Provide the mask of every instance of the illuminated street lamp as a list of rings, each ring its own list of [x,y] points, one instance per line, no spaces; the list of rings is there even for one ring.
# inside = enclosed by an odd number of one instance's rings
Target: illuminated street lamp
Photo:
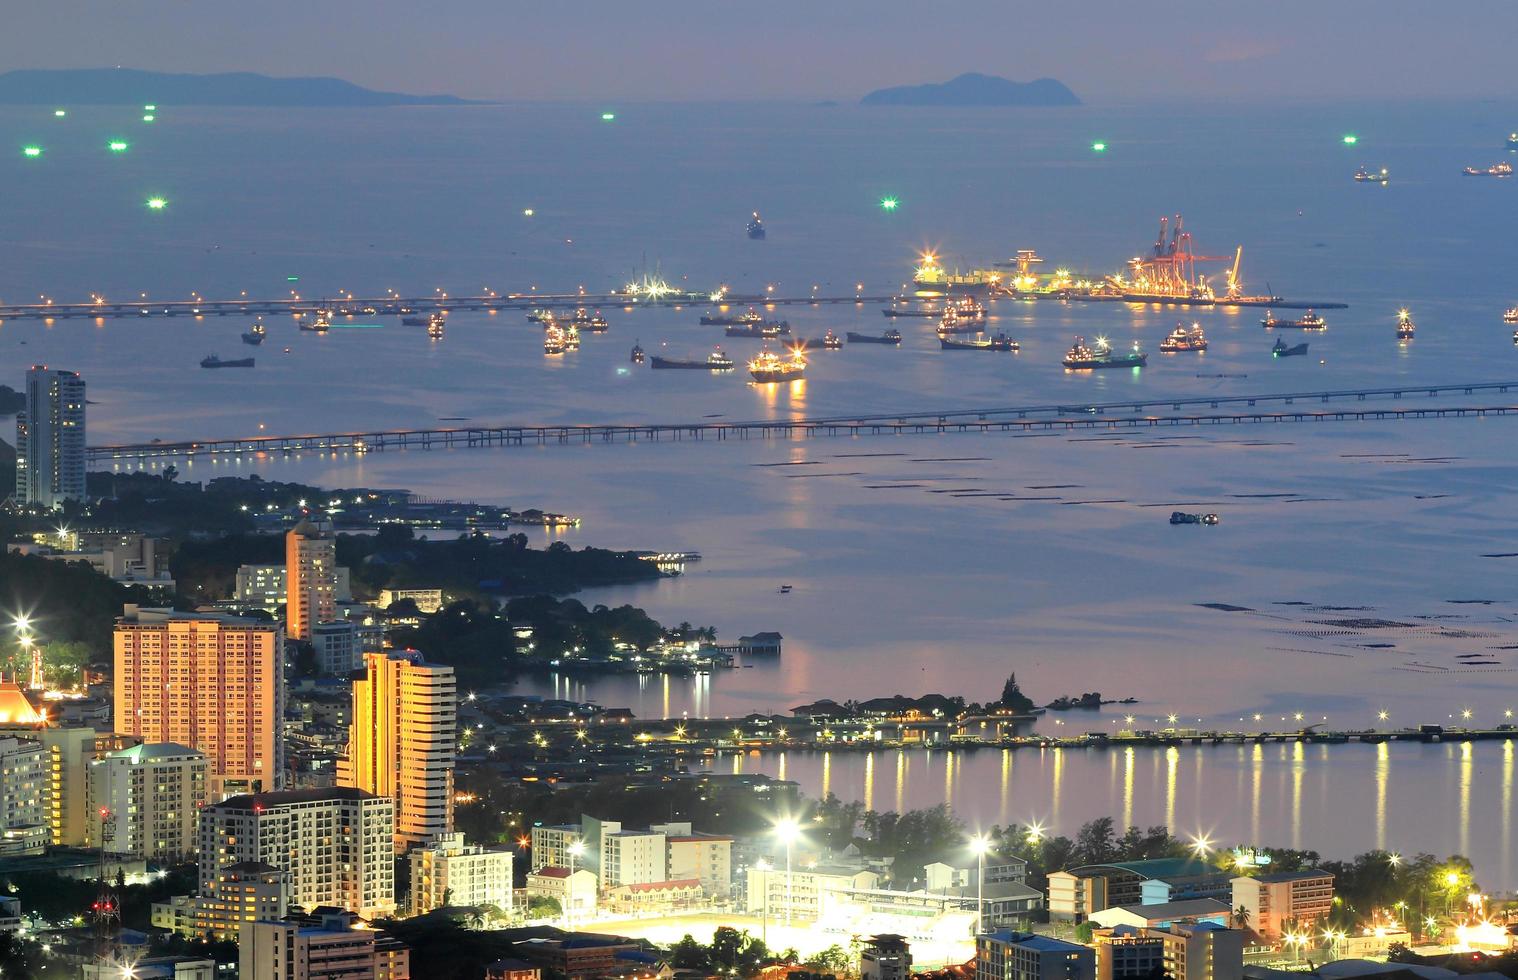
[[[774,831],[775,836],[784,843],[786,859],[786,923],[788,928],[791,924],[793,905],[792,852],[792,845],[798,838],[800,834],[799,826],[796,820],[792,818],[781,819],[775,826]]]
[[[977,856],[977,913],[976,930],[977,934],[985,930],[984,917],[983,896],[985,857],[992,844],[991,839],[983,834],[971,839],[970,844],[971,849]]]

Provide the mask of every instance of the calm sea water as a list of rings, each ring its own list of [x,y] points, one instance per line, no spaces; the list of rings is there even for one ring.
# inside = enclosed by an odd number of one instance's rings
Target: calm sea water
[[[1055,403],[1136,396],[1226,394],[1518,379],[1518,354],[1499,312],[1516,301],[1513,182],[1461,178],[1460,167],[1500,160],[1518,104],[1118,107],[1019,113],[798,106],[629,106],[610,124],[578,105],[377,111],[165,110],[152,125],[118,109],[0,110],[4,227],[0,298],[168,297],[449,291],[609,289],[644,269],[683,285],[796,294],[895,290],[924,247],[965,268],[1031,248],[1083,275],[1103,275],[1150,245],[1159,215],[1183,212],[1201,253],[1228,256],[1242,243],[1249,289],[1344,303],[1306,357],[1273,362],[1256,314],[998,302],[992,325],[1022,340],[1020,355],[942,354],[925,322],[899,321],[906,344],[816,353],[805,383],[760,389],[741,376],[633,369],[630,346],[701,356],[721,335],[696,323],[699,310],[606,311],[613,327],[572,356],[545,359],[538,329],[516,314],[454,314],[442,343],[393,322],[316,337],[273,319],[253,372],[197,370],[204,355],[242,356],[238,320],[0,323],[0,356],[14,378],[36,361],[84,371],[90,385],[92,442],[488,422],[684,421]],[[935,690],[986,699],[1013,669],[1037,698],[1090,690],[1139,699],[1139,720],[1240,727],[1317,720],[1344,727],[1460,720],[1497,725],[1515,707],[1513,559],[1481,557],[1515,551],[1513,421],[1491,419],[1192,429],[1127,435],[955,436],[761,443],[630,445],[180,464],[188,479],[237,472],[547,507],[585,516],[571,543],[701,551],[706,559],[677,580],[587,594],[587,601],[640,603],[661,619],[715,623],[725,636],[776,628],[787,636],[784,658],[705,678],[524,681],[522,688],[629,705],[640,715],[735,715],[813,700]],[[883,806],[951,801],[980,822],[1047,816],[1063,827],[1105,813],[1340,851],[1375,845],[1470,852],[1509,876],[1511,754],[1477,748],[1326,749],[1114,754],[966,755],[789,758],[787,775]],[[1142,341],[1151,351],[1180,318],[1201,320],[1213,344],[1205,355],[1158,356],[1141,373],[1066,374],[1057,362],[1076,334]],[[798,335],[886,329],[876,308],[786,308]],[[1218,528],[1169,527],[1174,508],[1221,512]],[[1392,315],[1406,304],[1420,325],[1412,345],[1395,343]],[[770,239],[747,242],[741,226],[752,208],[764,212]],[[1390,186],[1352,184],[1358,165],[1391,168]],[[1077,730],[1122,723],[1106,712],[1057,719]]]

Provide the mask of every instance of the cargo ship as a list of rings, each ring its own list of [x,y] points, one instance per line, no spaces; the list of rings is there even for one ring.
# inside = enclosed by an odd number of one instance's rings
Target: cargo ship
[[[547,326],[544,333],[544,353],[548,355],[556,355],[563,354],[567,348],[565,333],[559,326],[550,322]]]
[[[782,336],[788,336],[792,331],[787,321],[766,321],[762,319],[756,322],[741,325],[731,324],[723,328],[727,337],[772,339]]]
[[[438,340],[443,338],[445,329],[445,320],[440,314],[434,314],[432,318],[430,319],[426,329],[428,338]]]
[[[843,348],[843,340],[829,328],[823,337],[803,342],[803,346],[807,348],[819,348],[827,350],[838,350]]]
[[[1273,357],[1301,356],[1306,354],[1309,346],[1307,342],[1289,346],[1285,344],[1284,340],[1278,337],[1271,350]]]
[[[718,325],[722,326],[759,324],[765,321],[763,317],[756,309],[751,308],[744,313],[736,314],[709,313],[701,315],[700,320],[701,325]]]
[[[1062,362],[1067,369],[1077,370],[1115,368],[1137,368],[1145,366],[1147,362],[1147,354],[1140,351],[1138,341],[1134,342],[1132,352],[1116,355],[1105,337],[1098,337],[1092,347],[1085,346],[1084,339],[1078,338]]]
[[[941,314],[932,304],[912,305],[909,299],[898,297],[891,306],[882,308],[882,315],[888,318],[908,317],[913,318],[934,318]]]
[[[645,360],[645,352],[636,340],[635,344],[630,353],[630,362],[634,364],[643,364]]]
[[[1200,323],[1194,322],[1190,328],[1178,323],[1176,327],[1159,345],[1159,351],[1169,353],[1191,351],[1205,351],[1208,347],[1208,342]]]
[[[952,304],[946,307],[942,315],[937,331],[941,337],[947,334],[979,332],[987,318],[985,308],[972,300],[973,305]]]
[[[429,317],[419,316],[402,316],[400,321],[403,326],[427,326],[429,322]],[[529,319],[533,319],[533,314],[529,314]]]
[[[649,360],[652,369],[661,369],[711,370],[716,371],[731,370],[736,364],[719,346],[702,361],[673,359],[654,356]]]
[[[1327,328],[1326,320],[1309,308],[1302,317],[1297,319],[1285,319],[1276,317],[1273,311],[1267,310],[1266,317],[1260,322],[1265,329],[1282,329],[1293,328],[1307,330],[1323,330]]]
[[[803,377],[806,366],[806,361],[801,350],[793,350],[791,359],[783,359],[766,349],[747,364],[752,378],[759,383],[772,383],[796,380]]]
[[[298,325],[301,331],[325,333],[331,328],[330,314],[325,311],[318,311],[311,322],[307,323],[303,317]]]
[[[978,336],[972,339],[956,340],[945,337],[940,338],[941,350],[970,350],[1020,352],[1020,344],[1004,333],[998,333],[990,337]]]
[[[766,231],[758,212],[754,211],[747,225],[746,230],[747,237],[751,240],[764,240],[766,237]]]
[[[1398,311],[1397,318],[1396,336],[1398,340],[1409,340],[1414,338],[1415,332],[1415,325],[1411,318],[1408,310],[1404,308]]]
[[[1463,172],[1466,176],[1489,177],[1511,177],[1514,172],[1513,164],[1506,162],[1500,162],[1490,167],[1482,169],[1474,167],[1466,167]]]
[[[231,368],[251,368],[255,366],[255,359],[251,357],[239,359],[223,360],[213,353],[200,361],[200,367],[206,369]]]
[[[1381,168],[1379,172],[1368,170],[1362,166],[1354,173],[1354,180],[1357,182],[1372,182],[1384,184],[1389,183],[1389,171],[1385,168]]]
[[[967,274],[951,273],[945,270],[932,252],[924,252],[921,256],[921,263],[914,271],[913,284],[918,294],[931,295],[944,295],[948,294],[986,296],[1003,278],[1001,273],[994,270],[974,270]]]
[[[1504,311],[1503,320],[1506,323],[1518,323],[1518,306],[1513,306]]]
[[[609,322],[597,311],[593,314],[583,307],[578,307],[569,322],[579,330],[584,330],[594,333],[602,333],[609,329]]]
[[[266,329],[260,318],[245,332],[240,335],[243,343],[254,346],[260,345],[264,340],[266,336]]]
[[[864,334],[850,331],[846,333],[847,342],[852,343],[900,345],[902,341],[901,332],[895,329],[889,329],[878,335]]]

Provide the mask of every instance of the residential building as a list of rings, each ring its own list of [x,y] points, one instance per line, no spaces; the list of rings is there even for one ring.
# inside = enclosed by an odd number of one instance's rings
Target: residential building
[[[149,957],[137,960],[131,964],[130,972],[125,974],[136,980],[217,980],[217,964],[213,958],[188,956]],[[80,976],[85,980],[119,980],[124,971],[121,966],[103,958],[90,958],[82,964]]]
[[[194,855],[198,844],[199,809],[208,801],[208,763],[205,754],[189,747],[172,743],[153,743],[107,753],[89,764],[87,779],[88,810],[101,819],[87,822],[86,846],[102,847],[111,853],[143,857],[148,860],[175,863]]]
[[[349,912],[323,907],[310,915],[243,924],[239,940],[239,976],[253,980],[410,980],[410,950],[381,931],[371,929]]]
[[[395,801],[395,846],[397,851],[452,831],[455,757],[457,734],[457,694],[453,667],[426,662],[414,650],[401,653],[377,653],[364,655],[366,675],[352,684],[353,710],[347,752],[338,765],[338,785],[357,787]]]
[[[173,590],[175,582],[167,573],[167,556],[161,548],[161,541],[138,532],[96,531],[59,530],[33,534],[33,543],[13,543],[7,547],[12,552],[67,562],[83,562],[120,584],[145,586],[150,588]]]
[[[1145,980],[1162,974],[1176,980],[1241,980],[1243,965],[1244,932],[1210,922],[1175,924],[1167,928],[1141,928],[1125,925],[1093,930],[1093,945],[1096,950],[1097,980]]]
[[[541,969],[526,961],[518,959],[501,959],[487,965],[485,980],[541,980]]]
[[[733,838],[728,836],[695,834],[686,829],[683,834],[667,836],[667,877],[672,880],[693,879],[700,881],[707,897],[724,901],[732,895],[732,856]],[[663,829],[655,826],[653,830]]]
[[[465,845],[463,833],[450,833],[431,840],[409,851],[410,881],[408,915],[420,915],[446,905],[466,907],[492,906],[509,913],[513,904],[513,853],[508,849]]]
[[[45,794],[50,841],[53,846],[81,847],[85,845],[98,818],[89,803],[88,776],[90,764],[108,752],[130,747],[137,739],[98,732],[93,727],[77,727],[44,728],[30,736],[39,739],[44,751],[44,768],[47,785]]]
[[[758,913],[774,919],[813,921],[821,917],[834,892],[875,889],[879,880],[876,873],[855,868],[825,865],[803,868],[793,867],[789,875],[783,866],[778,868],[750,867],[747,873],[747,908],[751,914]]]
[[[317,669],[321,674],[343,677],[363,667],[363,652],[360,646],[359,625],[342,619],[314,624],[311,628],[310,641],[314,651]]]
[[[621,914],[638,915],[650,913],[667,914],[696,908],[703,904],[704,892],[700,880],[693,878],[685,879],[623,884],[607,888],[604,904],[609,910]]]
[[[286,534],[286,621],[289,638],[297,640],[310,640],[312,625],[336,619],[336,559],[335,540],[331,534],[319,530],[308,521],[303,521]]]
[[[22,928],[21,903],[18,898],[7,895],[0,895],[0,933],[18,933]]]
[[[552,971],[568,980],[589,980],[602,977],[614,969],[620,955],[640,948],[635,941],[619,937],[586,933],[575,933],[558,939],[538,939],[517,943],[513,950],[523,959],[547,971]]]
[[[860,980],[909,980],[912,974],[912,958],[909,944],[902,936],[894,934],[883,934],[870,937],[864,941],[860,954]]]
[[[405,600],[411,600],[416,606],[418,611],[425,614],[434,614],[443,607],[443,595],[441,589],[381,589],[377,604],[380,609],[387,609],[394,603]]]
[[[239,566],[236,572],[234,598],[236,604],[249,608],[260,608],[272,614],[277,613],[288,601],[287,567],[281,564],[267,565],[248,565]],[[351,578],[349,569],[337,565],[333,572],[334,606],[351,600]]]
[[[1328,916],[1333,906],[1334,876],[1326,871],[1311,869],[1302,871],[1274,873],[1232,879],[1232,907],[1244,911],[1246,926],[1268,942],[1277,942],[1289,924],[1310,931],[1316,923]]]
[[[236,940],[243,925],[249,922],[284,918],[291,906],[287,874],[280,869],[262,862],[243,862],[224,866],[210,883],[204,894],[192,896],[178,896],[152,906],[152,925],[188,937],[208,937],[214,940]]]
[[[977,861],[951,865],[943,862],[934,862],[924,867],[924,888],[928,891],[951,891],[967,888],[974,888],[979,882],[988,885],[1006,883],[1026,884],[1027,878],[1027,862],[1014,856],[1005,857],[987,854],[983,865]]]
[[[208,756],[210,796],[241,790],[262,791],[282,786],[284,757],[281,724],[285,703],[282,635],[278,625],[218,614],[196,614],[140,607],[128,604],[114,631],[115,731],[149,743],[175,743],[197,749]]]
[[[1228,904],[1215,899],[1205,898],[1173,902],[1109,907],[1091,915],[1090,922],[1105,928],[1123,926],[1165,929],[1177,923],[1190,923],[1207,922],[1224,926],[1228,925],[1232,914]]]
[[[976,980],[1095,980],[1095,953],[1090,947],[1026,932],[998,931],[976,936]]]
[[[328,905],[352,911],[368,919],[395,912],[393,831],[394,801],[352,788],[332,788],[240,795],[202,809],[200,824],[199,882],[201,895],[210,895],[213,884],[229,865],[250,862],[269,864],[288,874],[290,902],[306,908]]]
[[[1164,903],[1199,898],[1214,898],[1227,902],[1230,896],[1229,874],[1206,861],[1190,858],[1164,858],[1078,867],[1053,873],[1048,876],[1050,917],[1053,921],[1084,922],[1095,912],[1114,906]]]
[[[544,867],[528,873],[525,882],[525,889],[529,898],[544,898],[556,901],[567,922],[584,921],[594,915],[597,907],[598,883],[594,873],[583,869],[570,870],[563,867]]]
[[[41,854],[51,839],[46,817],[45,800],[47,782],[44,772],[44,752],[40,740],[8,736],[0,736],[0,855]]]
[[[557,825],[553,826],[534,826],[530,832],[530,872],[546,867],[568,868],[571,864],[581,868],[586,867],[586,862],[578,857],[573,852],[577,845],[582,845],[583,839],[581,827],[577,825]]]
[[[666,839],[665,834],[649,831],[619,831],[602,836],[600,881],[603,888],[664,881],[668,878]]]
[[[15,498],[19,504],[58,510],[67,501],[83,501],[86,497],[85,470],[85,421],[86,411],[85,382],[77,372],[50,369],[42,364],[28,370],[24,386],[25,406],[16,416]]]

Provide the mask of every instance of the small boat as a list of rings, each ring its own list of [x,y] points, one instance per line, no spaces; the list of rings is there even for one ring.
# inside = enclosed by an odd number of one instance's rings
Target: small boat
[[[438,340],[443,338],[445,329],[445,323],[441,316],[435,315],[435,319],[429,323],[426,329],[429,339]]]
[[[752,325],[762,323],[765,318],[755,309],[751,308],[742,314],[729,314],[713,313],[703,314],[700,318],[701,325]]]
[[[1274,357],[1300,356],[1307,353],[1309,344],[1305,342],[1290,346],[1286,345],[1283,339],[1277,338],[1271,352]]]
[[[675,369],[720,371],[731,370],[736,364],[719,346],[703,361],[671,359],[653,355],[650,362],[653,369]]]
[[[213,354],[206,357],[200,361],[200,367],[206,369],[231,368],[251,368],[255,366],[255,359],[251,357],[236,359],[221,360],[217,355]]]
[[[429,317],[412,315],[414,316],[402,316],[400,321],[403,326],[427,326],[429,323]]]
[[[1083,338],[1078,338],[1062,362],[1067,369],[1078,370],[1114,368],[1141,368],[1147,364],[1147,354],[1140,351],[1138,341],[1134,342],[1131,353],[1116,355],[1105,337],[1098,337],[1093,347],[1086,347]]]
[[[1016,353],[1020,351],[1020,343],[1004,333],[999,332],[990,338],[990,342],[993,350]]]
[[[1389,182],[1389,171],[1385,168],[1381,168],[1379,172],[1367,170],[1366,168],[1362,167],[1356,170],[1353,179],[1357,182],[1371,182],[1385,184]]]
[[[1518,323],[1518,306],[1507,308],[1503,315],[1503,323]]]
[[[578,328],[572,324],[562,328],[562,337],[565,350],[570,351],[577,351],[580,347],[580,336]]]
[[[1409,310],[1404,309],[1398,310],[1396,334],[1398,341],[1404,341],[1413,339],[1415,334],[1415,325],[1410,316]]]
[[[800,379],[804,374],[807,364],[801,349],[793,349],[791,358],[786,360],[767,350],[763,351],[747,364],[751,376],[757,383],[774,383]]]
[[[764,240],[766,237],[766,231],[758,212],[754,211],[751,218],[747,224],[746,231],[747,237],[752,240]]]
[[[331,321],[330,314],[326,311],[319,311],[309,324],[302,318],[298,327],[301,331],[325,333],[331,328]]]
[[[645,351],[635,340],[635,344],[632,349],[630,355],[630,362],[634,364],[643,364],[645,360]]]
[[[260,345],[264,340],[266,336],[266,329],[260,318],[248,330],[240,335],[243,343],[254,346]]]
[[[792,590],[792,586],[788,584],[783,584],[777,588],[777,594],[789,594]]]
[[[1300,319],[1285,319],[1276,317],[1273,311],[1267,310],[1267,316],[1260,322],[1265,329],[1281,329],[1292,328],[1308,330],[1324,330],[1327,326],[1326,321],[1321,315],[1317,315],[1312,309],[1308,309]]]
[[[1511,177],[1515,171],[1512,164],[1504,161],[1487,168],[1481,169],[1474,167],[1466,167],[1463,172],[1466,176],[1489,177]]]
[[[1506,142],[1506,145],[1509,150],[1518,150],[1518,132],[1514,132],[1509,135]]]
[[[828,329],[823,337],[818,339],[805,341],[803,345],[808,348],[819,348],[827,350],[840,350],[843,346],[843,340],[836,335],[831,329]]]
[[[609,329],[609,322],[597,311],[593,314],[583,307],[579,307],[575,312],[569,322],[578,329],[596,333],[602,333]]]
[[[1205,351],[1209,346],[1200,323],[1193,323],[1189,329],[1179,322],[1176,327],[1159,345],[1161,352]]]
[[[902,342],[901,333],[895,329],[889,329],[878,335],[864,334],[850,331],[846,333],[847,341],[852,344],[857,343],[898,345]]]

